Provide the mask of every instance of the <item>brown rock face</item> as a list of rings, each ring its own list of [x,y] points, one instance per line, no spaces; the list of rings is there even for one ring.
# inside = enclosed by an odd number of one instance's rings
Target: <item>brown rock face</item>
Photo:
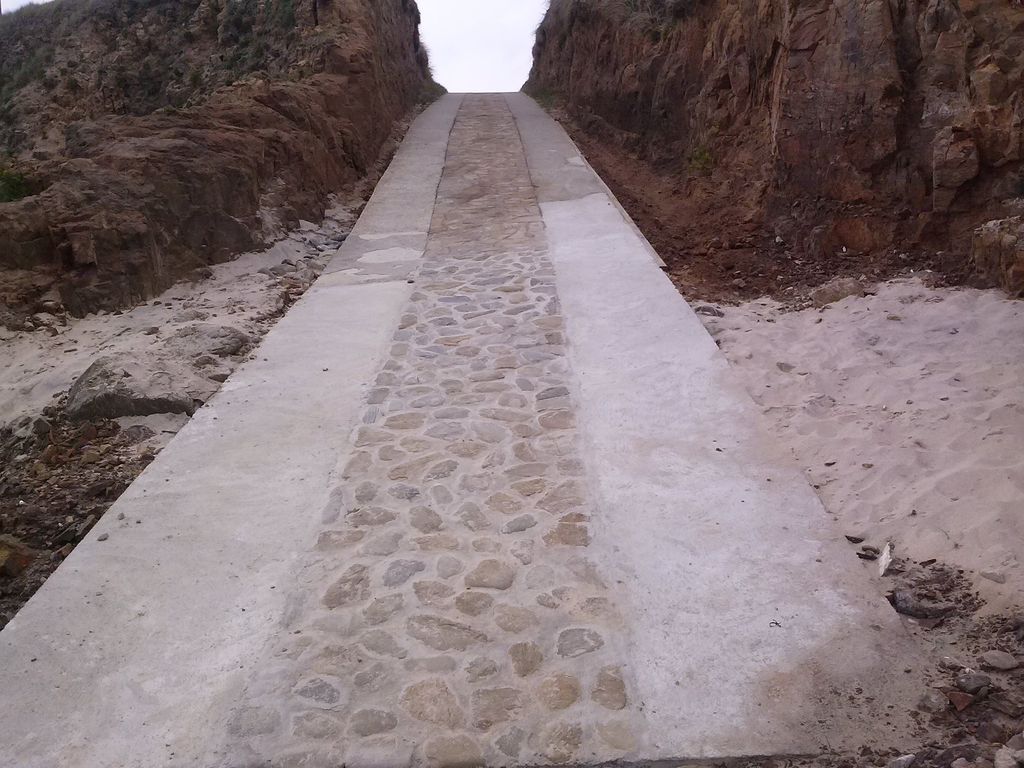
[[[681,181],[677,193],[694,199],[684,213],[712,222],[711,228],[679,223],[681,247],[700,252],[714,252],[712,232],[757,248],[784,243],[800,258],[825,259],[835,252],[865,255],[895,249],[922,249],[953,254],[966,266],[974,230],[986,221],[1020,213],[1024,187],[1024,7],[1007,0],[781,0],[649,0],[631,5],[603,0],[554,0],[537,36],[534,68],[526,90],[542,97],[561,97],[583,131],[658,167],[674,169]],[[1010,276],[997,270],[985,274],[1009,288]]]
[[[164,289],[189,272],[259,245],[271,231],[322,217],[328,195],[352,187],[371,170],[396,122],[420,99],[430,75],[418,35],[419,11],[412,0],[320,0],[315,26],[311,0],[270,1],[156,0],[145,4],[102,0],[88,4],[59,2],[3,17],[0,29],[0,149],[15,155],[15,162],[38,194],[0,205],[0,269],[46,269],[55,274],[63,302],[72,313],[127,306]]]
[[[978,270],[994,281],[1001,282],[1013,295],[1024,296],[1024,217],[1018,216],[1005,219],[990,221],[975,230],[972,253],[974,263]]]

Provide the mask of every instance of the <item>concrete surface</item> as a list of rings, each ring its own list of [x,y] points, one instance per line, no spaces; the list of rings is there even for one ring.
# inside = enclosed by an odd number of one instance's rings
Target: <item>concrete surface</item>
[[[914,650],[890,609],[851,560],[811,489],[761,427],[758,414],[697,319],[658,268],[654,253],[560,128],[528,98],[518,95],[447,96],[418,119],[355,230],[314,289],[269,334],[255,356],[155,461],[0,636],[0,664],[6,673],[0,712],[0,763],[25,768],[120,766],[315,767],[647,764],[659,760],[801,753],[901,744],[913,701]]]

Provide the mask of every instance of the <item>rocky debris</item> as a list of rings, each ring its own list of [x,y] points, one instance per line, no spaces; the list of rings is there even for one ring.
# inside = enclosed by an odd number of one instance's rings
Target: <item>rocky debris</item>
[[[992,685],[992,679],[987,675],[969,671],[957,676],[955,680],[955,684],[958,689],[968,694],[976,694]]]
[[[907,590],[896,590],[889,595],[889,601],[898,613],[920,619],[934,619],[943,617],[955,609],[954,605],[947,603],[938,603],[919,599],[911,592]]]
[[[154,457],[156,451],[137,428],[122,430],[117,422],[109,420],[70,421],[58,407],[50,407],[43,418],[27,418],[16,424],[0,428],[0,629],[88,532],[121,493]]]

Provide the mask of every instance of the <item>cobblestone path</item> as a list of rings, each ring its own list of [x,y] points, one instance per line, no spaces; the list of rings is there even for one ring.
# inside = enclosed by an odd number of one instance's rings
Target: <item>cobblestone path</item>
[[[546,255],[544,228],[514,121],[502,97],[467,98],[455,122],[426,253],[386,361],[376,378],[316,547],[303,574],[304,601],[297,601],[286,631],[278,638],[232,719],[230,754],[251,754],[254,766],[407,765],[451,766],[596,762],[623,757],[636,747],[640,722],[631,700],[622,618],[597,565],[588,558],[590,510],[581,478],[570,371],[552,265]]]

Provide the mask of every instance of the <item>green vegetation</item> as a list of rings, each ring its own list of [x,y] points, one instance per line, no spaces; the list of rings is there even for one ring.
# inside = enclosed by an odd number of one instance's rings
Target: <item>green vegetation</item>
[[[31,194],[30,186],[27,179],[20,173],[0,167],[0,203],[13,202],[28,196]]]
[[[274,3],[270,16],[271,20],[279,27],[288,30],[295,28],[297,22],[294,4],[294,0],[270,0]]]
[[[421,103],[429,105],[448,93],[447,89],[435,81],[431,75],[429,80],[424,84],[423,91],[421,95]]]
[[[529,94],[544,110],[549,111],[558,105],[560,99],[559,95],[555,91],[544,88],[530,90]]]
[[[691,151],[688,164],[691,171],[703,175],[709,174],[714,168],[716,164],[713,155],[706,147],[700,146]]]

